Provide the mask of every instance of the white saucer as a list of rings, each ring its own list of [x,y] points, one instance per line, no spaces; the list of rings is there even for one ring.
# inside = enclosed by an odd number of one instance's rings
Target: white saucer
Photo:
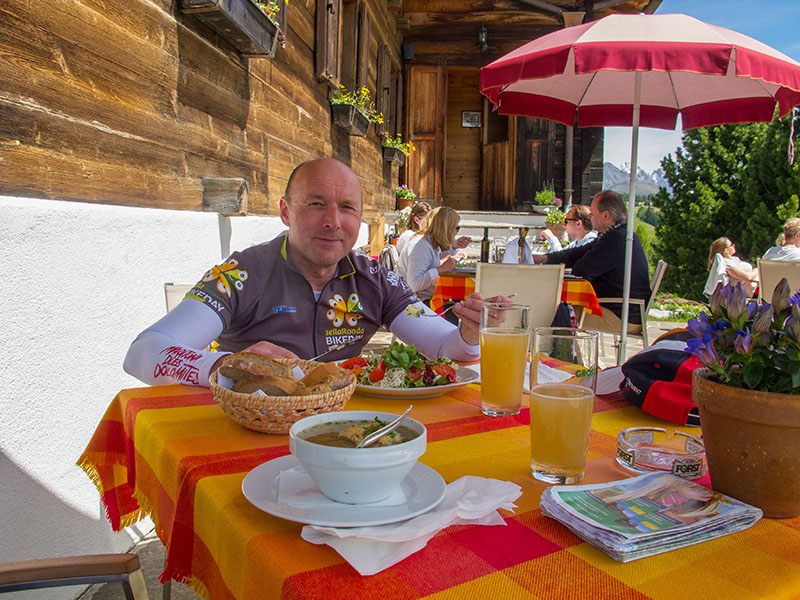
[[[242,484],[242,490],[248,501],[261,510],[275,516],[302,523],[314,525],[336,527],[377,526],[407,520],[431,510],[444,499],[446,485],[443,479],[436,471],[418,462],[400,485],[408,501],[403,505],[373,507],[366,505],[339,504],[328,507],[301,507],[279,502],[277,485],[280,472],[297,467],[300,462],[292,455],[286,455],[269,461],[251,470],[245,477]]]

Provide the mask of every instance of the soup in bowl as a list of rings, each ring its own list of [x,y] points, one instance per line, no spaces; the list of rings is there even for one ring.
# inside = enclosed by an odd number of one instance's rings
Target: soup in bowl
[[[373,411],[344,411],[333,413],[326,413],[304,418],[293,425],[289,433],[290,450],[326,497],[335,501],[351,504],[360,504],[376,502],[386,499],[397,489],[426,449],[427,432],[424,425],[408,416],[394,433],[365,448],[354,447],[363,436],[396,419],[400,415]]]

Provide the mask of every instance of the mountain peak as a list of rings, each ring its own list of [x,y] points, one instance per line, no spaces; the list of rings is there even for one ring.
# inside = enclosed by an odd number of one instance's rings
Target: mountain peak
[[[618,166],[606,161],[603,166],[603,189],[609,189],[624,194],[628,192],[630,179],[630,164],[628,163]],[[642,195],[650,195],[656,193],[660,187],[665,187],[671,195],[672,189],[664,177],[663,171],[660,167],[651,173],[648,173],[638,166],[636,179],[637,185],[637,196]]]

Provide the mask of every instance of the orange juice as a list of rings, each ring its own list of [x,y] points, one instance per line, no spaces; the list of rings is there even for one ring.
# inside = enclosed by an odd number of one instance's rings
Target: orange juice
[[[551,483],[575,483],[583,477],[592,418],[594,394],[592,389],[578,385],[563,383],[549,383],[532,386],[530,405],[531,466],[533,477]]]
[[[530,333],[525,329],[497,327],[490,327],[480,330],[482,409],[484,413],[494,416],[517,414],[520,409]]]

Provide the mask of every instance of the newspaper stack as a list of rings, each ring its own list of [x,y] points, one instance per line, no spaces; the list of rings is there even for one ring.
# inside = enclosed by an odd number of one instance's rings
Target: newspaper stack
[[[557,486],[549,488],[543,493],[540,506],[545,515],[559,521],[581,538],[620,561],[626,562],[702,542],[747,529],[761,518],[762,510],[671,474],[651,473],[628,479],[600,484],[577,486]]]

